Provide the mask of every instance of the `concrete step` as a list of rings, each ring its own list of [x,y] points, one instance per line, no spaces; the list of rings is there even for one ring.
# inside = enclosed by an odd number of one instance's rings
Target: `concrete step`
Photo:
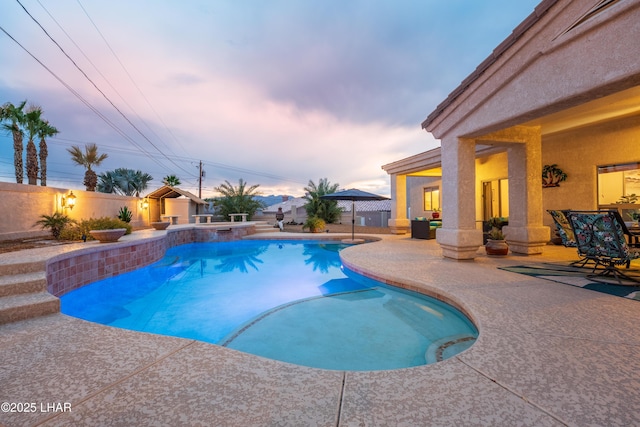
[[[46,265],[44,261],[28,261],[26,262],[18,262],[14,263],[0,264],[0,276],[4,276],[36,272],[40,271],[44,271]]]
[[[41,292],[45,292],[47,285],[45,271],[38,271],[21,274],[16,274],[0,276],[0,297],[4,297],[14,295]]]
[[[278,228],[273,225],[274,224],[269,224],[266,222],[261,222],[255,225],[255,233],[268,233],[278,231]]]
[[[60,311],[60,300],[46,292],[33,293],[7,296],[0,298],[0,324],[13,322],[55,313]]]

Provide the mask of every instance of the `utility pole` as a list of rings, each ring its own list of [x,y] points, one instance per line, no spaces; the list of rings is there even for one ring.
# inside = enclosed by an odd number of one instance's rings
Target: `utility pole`
[[[199,190],[198,197],[201,198],[202,194],[202,178],[203,174],[202,165],[202,161],[200,161],[199,164]]]

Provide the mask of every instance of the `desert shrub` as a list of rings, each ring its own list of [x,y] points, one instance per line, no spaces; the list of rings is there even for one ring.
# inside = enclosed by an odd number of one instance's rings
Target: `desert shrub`
[[[50,215],[42,214],[40,220],[36,222],[36,225],[40,225],[43,229],[50,229],[53,237],[57,240],[61,238],[61,234],[65,229],[70,227],[68,226],[75,223],[75,221],[63,214],[57,212]]]
[[[130,234],[132,231],[132,226],[129,224],[117,218],[104,217],[100,218],[93,218],[82,220],[74,226],[63,229],[60,238],[66,240],[82,240],[84,235],[87,240],[94,240],[89,233],[90,230],[106,230],[111,229],[124,228],[127,230],[125,234]]]
[[[120,208],[118,216],[119,219],[127,223],[131,222],[132,217],[132,213],[128,208],[127,206],[124,206]]]
[[[326,224],[324,220],[320,218],[316,217],[308,217],[302,228],[303,230],[308,229],[312,232],[318,232],[322,231],[325,227]]]

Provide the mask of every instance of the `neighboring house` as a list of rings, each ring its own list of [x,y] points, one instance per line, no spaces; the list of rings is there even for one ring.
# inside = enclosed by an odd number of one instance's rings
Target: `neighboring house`
[[[540,254],[550,238],[551,219],[545,209],[598,209],[634,192],[640,195],[640,60],[640,0],[545,0],[422,123],[422,127],[442,141],[440,148],[384,165],[383,169],[391,175],[392,215],[390,226],[395,233],[404,233],[409,229],[408,206],[420,205],[424,200],[408,201],[406,195],[414,176],[433,176],[441,196],[443,225],[436,237],[444,256],[456,259],[473,259],[482,241],[482,231],[477,223],[491,216],[509,216],[505,233],[512,253]],[[568,177],[559,186],[542,188],[542,170],[545,165],[557,165]],[[419,189],[431,184],[418,184]]]
[[[364,226],[387,227],[391,212],[391,200],[383,200],[381,201],[359,201],[355,203],[356,213],[356,225]],[[304,206],[307,201],[305,198],[285,198],[282,202],[270,206],[262,210],[261,216],[256,216],[256,220],[264,220],[275,223],[275,215],[279,207],[282,208],[285,215],[284,223],[292,222],[303,223],[307,220],[307,214]],[[352,220],[352,205],[351,201],[338,201],[338,205],[343,211],[340,222],[350,224]]]
[[[278,208],[282,208],[285,215],[284,223],[289,223],[293,222],[298,223],[302,223],[306,221],[307,215],[306,211],[304,207],[307,201],[303,198],[296,198],[284,196],[282,202],[270,206],[262,210],[261,214],[256,216],[255,220],[263,220],[275,223],[275,216]]]

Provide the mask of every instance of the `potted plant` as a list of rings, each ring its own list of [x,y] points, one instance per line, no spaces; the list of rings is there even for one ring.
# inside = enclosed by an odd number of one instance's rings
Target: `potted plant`
[[[308,229],[313,233],[318,233],[323,231],[325,227],[326,224],[324,220],[318,217],[312,216],[313,217],[308,217],[302,228],[304,230]]]
[[[50,229],[52,235],[54,239],[59,240],[62,230],[69,224],[75,223],[75,221],[67,216],[59,212],[55,212],[54,214],[50,215],[42,214],[40,220],[36,222],[36,225],[40,225],[43,229]]]
[[[116,241],[125,234],[130,234],[132,229],[131,225],[117,218],[102,217],[104,218],[91,219],[81,222],[82,229],[88,229],[88,234],[93,238],[103,243],[112,242]]]
[[[433,219],[439,219],[440,217],[440,209],[436,208],[432,210],[432,215],[431,215]]]
[[[485,246],[486,253],[489,255],[508,255],[508,246],[506,242],[505,237],[501,229],[494,226],[489,232],[487,242]]]

